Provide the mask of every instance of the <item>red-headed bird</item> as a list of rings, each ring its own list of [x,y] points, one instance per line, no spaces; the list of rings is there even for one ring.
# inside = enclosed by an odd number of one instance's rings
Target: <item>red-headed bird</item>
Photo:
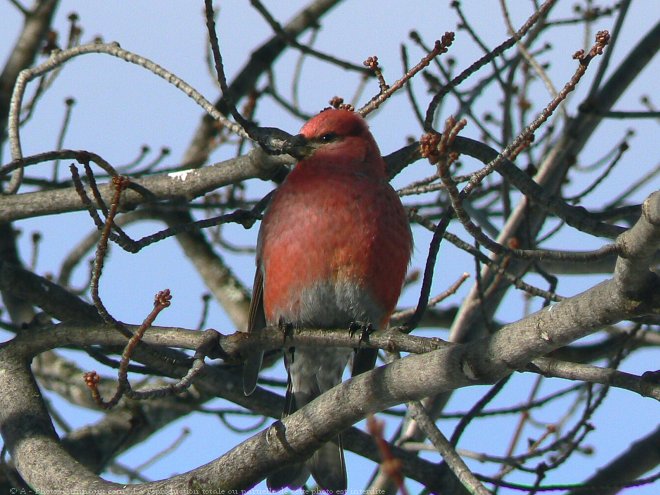
[[[257,248],[257,265],[248,330],[284,323],[303,328],[348,328],[356,323],[372,325],[376,329],[386,327],[399,297],[412,250],[412,237],[406,212],[397,194],[388,182],[386,165],[364,119],[352,111],[341,109],[327,109],[308,121],[290,142],[293,154],[300,160],[275,193],[261,223]],[[343,371],[351,356],[350,349],[308,348],[285,351],[285,362],[289,375],[286,416],[341,382]],[[337,438],[337,443],[327,442],[306,462],[284,467],[268,477],[268,488],[275,490],[286,487],[297,488],[304,484],[311,473],[320,488],[332,493],[344,492],[347,486],[345,465],[341,442]],[[246,361],[244,376],[244,392],[249,395],[256,386],[262,353],[253,353]],[[365,354],[368,364],[354,362],[353,371],[373,367],[375,352]]]

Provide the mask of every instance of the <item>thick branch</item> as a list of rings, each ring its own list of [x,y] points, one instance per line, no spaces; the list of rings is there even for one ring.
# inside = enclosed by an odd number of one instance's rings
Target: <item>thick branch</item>
[[[191,200],[223,186],[251,178],[269,179],[281,165],[291,164],[291,158],[286,155],[270,156],[258,148],[242,156],[199,169],[194,169],[163,175],[158,175],[130,180],[148,193],[146,197],[131,188],[124,191],[120,205],[122,209],[130,209],[145,203],[161,200]],[[86,209],[74,187],[65,189],[35,192],[0,197],[0,222],[10,221],[38,216]],[[110,204],[114,189],[111,184],[98,185],[100,193],[106,203]],[[86,152],[71,152],[82,155]]]

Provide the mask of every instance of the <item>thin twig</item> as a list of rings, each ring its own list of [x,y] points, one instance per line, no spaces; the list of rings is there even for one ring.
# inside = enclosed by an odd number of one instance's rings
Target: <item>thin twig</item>
[[[71,119],[72,111],[75,104],[75,99],[70,97],[65,99],[65,113],[56,144],[56,149],[59,150],[63,148],[64,141]],[[58,178],[59,160],[55,160],[53,167],[52,180],[54,182],[56,182]]]
[[[441,91],[437,92],[434,96],[427,109],[424,125],[425,132],[430,132],[432,129],[436,108],[449,91],[461,83],[483,66],[502,54],[505,51],[515,45],[516,41],[520,40],[548,10],[552,7],[556,0],[546,0],[513,36],[475,62],[444,86]]]
[[[429,438],[451,470],[471,495],[490,495],[490,493],[473,474],[462,459],[456,452],[453,446],[437,427],[427,414],[420,402],[415,401],[407,403],[411,416]]]
[[[428,66],[431,61],[439,55],[447,52],[454,40],[454,32],[446,32],[441,39],[436,41],[433,49],[402,77],[389,87],[385,88],[381,87],[381,92],[368,103],[358,110],[358,113],[365,116],[375,110],[395,92],[399,90],[403,85],[423,69]],[[374,70],[373,66],[368,59],[365,65]]]
[[[98,385],[100,381],[99,375],[94,371],[85,373],[84,378],[86,384],[90,390],[95,401],[98,405],[105,409],[109,409],[115,406],[123,396],[131,390],[131,387],[127,377],[130,360],[133,352],[142,339],[145,332],[153,323],[159,313],[170,305],[171,301],[171,295],[169,289],[157,293],[154,302],[154,307],[150,313],[134,334],[130,338],[123,351],[118,372],[118,383],[113,397],[107,401],[103,400],[98,390]],[[134,394],[130,394],[134,398]]]
[[[230,121],[196,90],[176,75],[148,59],[139,55],[123,49],[116,43],[105,44],[101,43],[91,43],[60,51],[54,51],[49,59],[36,67],[21,71],[16,80],[10,104],[8,123],[8,131],[12,160],[20,160],[23,156],[19,130],[21,108],[27,85],[32,80],[60,67],[69,60],[75,57],[92,53],[106,54],[142,67],[165,80],[183,92],[204,109],[208,114],[225,127],[236,134],[247,137],[245,131],[237,124]],[[22,168],[17,169],[4,192],[6,194],[14,194],[18,189],[22,180]]]
[[[596,42],[587,54],[582,50],[577,51],[573,56],[579,63],[575,73],[558,94],[540,113],[532,123],[528,126],[499,154],[497,158],[475,173],[470,181],[463,190],[462,194],[469,195],[482,181],[486,177],[506,159],[512,160],[526,147],[532,142],[535,131],[544,124],[558,106],[575,87],[585,73],[591,61],[596,56],[602,54],[609,40],[609,33],[601,30],[596,36]]]
[[[261,1],[257,0],[249,0],[253,7],[260,13],[276,34],[283,38],[291,46],[305,54],[311,55],[319,59],[330,63],[344,69],[355,71],[364,75],[370,75],[370,71],[359,65],[346,61],[341,60],[335,57],[318,51],[300,43],[284,29],[281,25],[271,14]]]
[[[525,44],[521,40],[517,40],[516,45],[520,53],[525,60],[534,70],[538,76],[543,82],[547,89],[551,97],[555,98],[558,93],[552,81],[542,66],[530,52]],[[510,17],[508,8],[505,0],[500,0],[500,4],[509,35],[513,35],[515,31]],[[565,106],[563,106],[559,109],[564,120],[568,119],[568,115]]]
[[[118,210],[121,194],[128,184],[128,178],[121,176],[113,177],[113,185],[115,190],[111,204],[106,219],[97,248],[94,261],[91,284],[91,295],[95,306],[99,314],[106,322],[114,325],[124,327],[108,312],[99,295],[99,283],[103,269],[108,246],[109,237],[114,223],[114,218]]]

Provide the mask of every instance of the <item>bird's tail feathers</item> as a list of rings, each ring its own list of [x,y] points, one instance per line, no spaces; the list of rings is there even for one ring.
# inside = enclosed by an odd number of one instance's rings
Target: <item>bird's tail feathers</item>
[[[270,490],[277,490],[287,487],[293,489],[298,489],[305,483],[310,473],[320,488],[330,494],[344,494],[347,489],[347,479],[344,455],[340,435],[335,442],[324,443],[306,462],[293,464],[282,468],[269,475],[267,479],[267,485]],[[286,396],[286,403],[283,418],[293,413],[303,407],[321,394],[319,389],[294,391],[289,377]]]
[[[310,473],[304,462],[285,466],[270,474],[267,478],[267,486],[270,491],[277,491],[286,488],[297,489],[301,488],[308,478]]]
[[[331,494],[345,494],[347,489],[347,479],[345,462],[341,439],[341,435],[336,438],[337,443],[331,442],[327,442],[319,448],[307,462],[308,468],[320,488]]]

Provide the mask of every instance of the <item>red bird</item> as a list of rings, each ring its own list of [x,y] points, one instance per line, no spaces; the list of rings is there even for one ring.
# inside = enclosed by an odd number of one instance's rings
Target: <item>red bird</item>
[[[300,134],[291,139],[292,153],[300,160],[274,195],[261,224],[257,248],[257,267],[248,330],[284,323],[303,328],[348,328],[356,323],[370,324],[376,329],[386,327],[399,297],[412,250],[412,238],[407,215],[398,196],[388,181],[386,165],[364,119],[352,111],[341,109],[327,109],[303,125]],[[341,382],[343,371],[351,356],[350,349],[302,348],[285,352],[285,362],[289,375],[286,414],[290,414]],[[298,488],[307,481],[310,471],[320,488],[332,493],[343,493],[347,486],[343,452],[339,438],[337,444],[330,442],[324,445],[306,462],[284,467],[268,477],[268,487],[273,490],[287,487]],[[244,374],[244,392],[249,395],[255,388],[261,362],[262,352],[248,357]],[[373,367],[376,355],[372,352],[366,360],[372,363],[354,363],[353,370]]]

